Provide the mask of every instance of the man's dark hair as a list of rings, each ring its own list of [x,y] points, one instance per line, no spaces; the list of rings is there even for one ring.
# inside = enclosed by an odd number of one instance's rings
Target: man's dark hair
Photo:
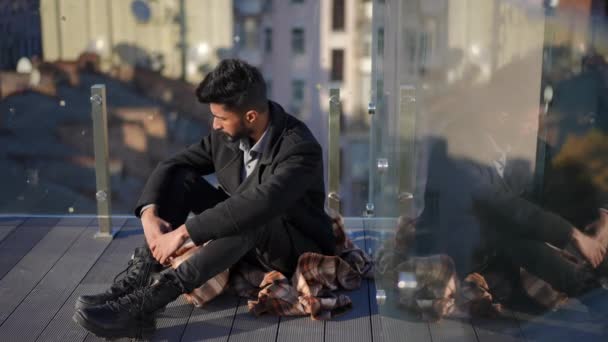
[[[236,59],[225,59],[219,63],[217,67],[206,76],[196,89],[196,94],[200,102],[205,103],[216,103],[224,105],[226,109],[240,114],[244,114],[249,110],[256,110],[259,112],[266,112],[268,108],[266,93],[266,85],[263,77],[259,70],[243,61]]]

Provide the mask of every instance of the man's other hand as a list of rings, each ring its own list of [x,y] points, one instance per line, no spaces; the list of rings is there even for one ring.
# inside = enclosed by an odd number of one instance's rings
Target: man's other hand
[[[156,215],[156,208],[151,208],[143,212],[141,219],[145,237],[148,247],[152,250],[153,245],[155,245],[157,238],[163,235],[163,234],[171,231],[171,224]]]
[[[170,257],[174,254],[189,237],[185,225],[183,225],[173,231],[163,234],[159,236],[154,240],[154,244],[150,246],[150,248],[155,259],[160,263],[164,265],[167,265]]]

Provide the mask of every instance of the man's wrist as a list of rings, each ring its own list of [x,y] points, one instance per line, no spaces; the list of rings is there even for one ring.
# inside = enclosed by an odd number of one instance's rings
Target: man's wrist
[[[143,206],[140,211],[140,216],[143,220],[144,214],[152,214],[156,215],[157,210],[157,206],[154,204],[150,204]]]
[[[570,234],[570,240],[574,242],[580,239],[580,235],[583,234],[577,228],[573,227],[571,227]]]
[[[190,237],[185,224],[182,224],[181,226],[176,229],[176,232],[180,237],[182,243],[186,242]]]

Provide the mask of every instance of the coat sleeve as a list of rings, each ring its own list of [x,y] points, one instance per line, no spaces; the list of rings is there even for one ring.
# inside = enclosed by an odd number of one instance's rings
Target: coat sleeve
[[[206,210],[186,221],[186,227],[193,242],[199,245],[209,240],[237,234],[260,226],[283,213],[298,201],[318,178],[318,169],[322,167],[322,152],[320,146],[315,142],[305,142],[292,145],[285,154],[280,153],[277,157],[276,167],[271,175],[262,183],[233,196],[212,208]]]
[[[161,195],[170,183],[173,171],[178,168],[189,168],[202,175],[210,174],[214,172],[214,168],[212,156],[211,136],[209,135],[196,144],[192,144],[185,149],[168,159],[158,164],[148,179],[134,211],[136,216],[139,217],[141,208],[145,205],[150,204],[158,204],[161,199]]]

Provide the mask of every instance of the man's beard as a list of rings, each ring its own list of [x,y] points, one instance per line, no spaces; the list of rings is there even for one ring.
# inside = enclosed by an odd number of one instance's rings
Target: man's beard
[[[238,141],[244,138],[248,137],[251,132],[251,129],[248,129],[241,121],[241,124],[237,132],[236,132],[232,135],[227,134],[229,133],[221,132],[225,135],[226,139],[230,142],[233,142]]]

